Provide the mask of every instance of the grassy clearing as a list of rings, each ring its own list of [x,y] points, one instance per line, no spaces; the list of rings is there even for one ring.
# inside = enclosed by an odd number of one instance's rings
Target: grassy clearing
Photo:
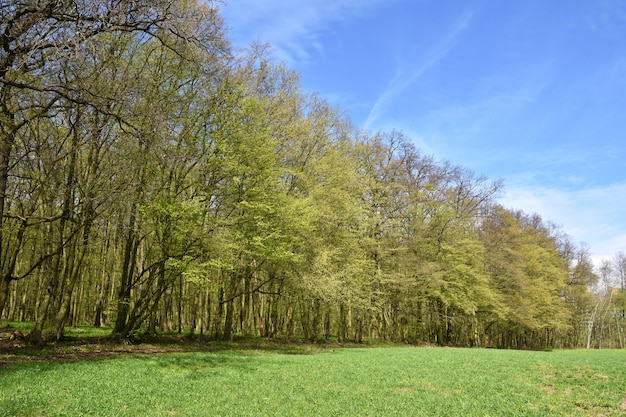
[[[572,351],[542,352],[466,349],[424,348],[369,348],[365,349],[327,349],[318,354],[300,355],[258,351],[242,352],[231,351],[171,353],[85,361],[42,361],[5,364],[0,370],[0,416],[355,416],[620,416],[626,414],[626,351]]]

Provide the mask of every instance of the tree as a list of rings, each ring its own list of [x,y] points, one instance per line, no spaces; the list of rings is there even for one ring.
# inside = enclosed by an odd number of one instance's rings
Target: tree
[[[488,253],[485,259],[493,286],[500,295],[504,309],[500,310],[496,320],[487,326],[492,330],[490,337],[499,345],[510,347],[534,347],[550,345],[553,332],[568,328],[569,316],[568,307],[562,297],[568,282],[568,273],[565,260],[558,251],[557,242],[547,226],[538,215],[527,215],[520,211],[512,212],[496,205],[483,224],[483,240]]]
[[[584,245],[577,247],[572,244],[568,243],[568,238],[564,236],[565,242],[561,251],[568,265],[568,270],[569,278],[564,291],[564,298],[569,301],[569,306],[571,317],[570,325],[573,330],[572,332],[571,339],[568,344],[574,346],[586,346],[589,342],[589,335],[591,331],[589,327],[593,328],[593,313],[597,301],[590,289],[598,282],[598,277],[594,271],[594,267],[588,247]]]
[[[77,70],[92,58],[94,42],[108,36],[126,34],[142,42],[150,38],[156,39],[167,48],[191,59],[189,45],[208,45],[218,50],[226,44],[221,41],[207,44],[206,38],[221,33],[221,23],[212,9],[198,6],[193,2],[171,0],[126,2],[106,0],[83,2],[49,0],[34,2],[14,1],[3,4],[1,11],[2,23],[0,27],[0,248],[3,266],[0,288],[0,313],[4,309],[10,282],[21,277],[15,276],[15,250],[11,255],[4,248],[20,248],[20,241],[10,242],[9,238],[20,239],[21,232],[12,233],[14,215],[6,210],[13,207],[8,194],[14,162],[15,144],[37,119],[63,120],[63,112],[77,106],[94,109],[101,114],[114,116],[125,131],[135,129],[120,105],[129,92],[123,88],[128,82],[112,83],[116,88],[98,91],[98,79],[84,77],[88,72]],[[67,204],[56,217],[63,231],[69,208]],[[202,23],[186,31],[185,24],[193,20],[194,12],[200,16],[194,21]],[[38,325],[32,335],[33,340],[40,339],[40,330]],[[70,189],[74,179],[67,177],[66,190]],[[59,252],[57,247],[55,253],[44,254],[44,258],[55,257]],[[36,262],[25,271],[33,271],[40,265]],[[29,225],[28,218],[22,225]],[[203,21],[203,17],[214,17]]]
[[[355,127],[348,118],[317,95],[302,92],[297,73],[271,60],[263,44],[232,57],[217,9],[193,0],[125,1],[14,1],[2,3],[0,35],[0,316],[36,321],[30,339],[39,342],[51,317],[54,336],[61,338],[66,325],[85,321],[113,326],[113,337],[123,342],[140,329],[150,332],[190,329],[228,340],[238,334],[318,340],[336,335],[340,341],[370,337],[415,343],[517,347],[585,344],[590,317],[605,317],[603,327],[595,320],[597,338],[622,331],[624,282],[612,293],[611,307],[593,315],[599,297],[589,290],[597,280],[588,253],[574,246],[559,230],[536,215],[501,208],[494,202],[502,185],[456,165],[422,154],[401,131],[370,133]],[[624,270],[616,257],[614,270]]]
[[[626,320],[626,253],[619,251],[614,257],[614,266],[617,277],[617,283],[619,290],[619,303],[621,310],[621,318]]]

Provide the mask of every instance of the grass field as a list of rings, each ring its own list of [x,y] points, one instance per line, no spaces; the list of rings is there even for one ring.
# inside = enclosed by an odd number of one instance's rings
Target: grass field
[[[390,348],[347,348],[315,350],[300,349],[297,354],[255,350],[246,351],[188,352],[129,356],[93,360],[29,360],[0,366],[0,416],[433,416],[626,416],[626,351],[564,351],[542,352],[502,350],[394,347]]]

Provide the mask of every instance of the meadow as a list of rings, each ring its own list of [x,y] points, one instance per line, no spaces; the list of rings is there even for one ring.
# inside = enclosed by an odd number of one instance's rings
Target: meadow
[[[12,361],[7,359],[0,366],[0,416],[310,416],[626,416],[626,351],[610,350],[578,351],[515,351],[511,350],[401,347],[325,348],[303,345],[281,349],[244,349],[224,348],[212,351],[127,354],[104,358],[56,357]]]

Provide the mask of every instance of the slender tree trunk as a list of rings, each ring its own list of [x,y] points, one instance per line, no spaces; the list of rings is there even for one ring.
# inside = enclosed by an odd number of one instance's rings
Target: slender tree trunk
[[[57,341],[61,339],[64,331],[64,326],[68,316],[73,288],[75,282],[72,276],[74,267],[76,261],[74,253],[75,251],[75,246],[67,249],[67,258],[65,264],[65,270],[61,275],[63,284],[59,291],[58,298],[58,305],[53,324],[53,332]]]
[[[244,286],[244,294],[242,298],[242,304],[241,319],[242,323],[241,327],[243,336],[247,336],[251,333],[252,325],[251,323],[252,319],[252,283],[250,278],[247,273],[243,278]]]
[[[27,225],[27,220],[23,219],[20,223],[15,239],[12,243],[12,247],[11,250],[6,249],[6,258],[1,261],[2,268],[0,268],[4,273],[0,277],[0,319],[2,317],[6,303],[9,298],[11,282],[15,279],[13,275],[14,275],[17,264],[19,254],[22,246]],[[0,251],[2,250],[1,246],[2,232],[1,228],[3,223],[2,219],[0,219]],[[2,252],[0,252],[0,256],[2,256]]]
[[[9,319],[7,320],[13,320],[16,314],[16,312],[18,308],[18,304],[19,300],[17,286],[13,285],[11,291],[10,289],[10,294],[8,302],[9,303],[8,307],[8,311],[9,312],[4,315]],[[0,318],[1,320],[1,315]],[[1,327],[1,322],[0,325]]]
[[[324,337],[327,342],[330,339],[331,331],[331,308],[329,305],[326,309],[325,319],[324,324]]]
[[[36,306],[34,328],[29,332],[28,339],[31,343],[38,344],[42,344],[43,340],[43,327],[48,315],[55,291],[56,291],[59,278],[59,260],[60,256],[57,256],[57,259],[53,262],[49,271],[49,278],[46,282],[43,287],[44,290],[42,298]]]
[[[10,287],[10,283],[11,281],[5,277],[1,277],[3,278],[0,278],[0,324],[1,326],[2,314],[2,313],[6,304],[6,302],[9,297]]]
[[[221,285],[218,290],[217,301],[214,307],[216,311],[213,318],[213,336],[217,339],[221,339],[222,335],[224,315],[224,290]]]
[[[319,329],[320,320],[321,312],[321,300],[318,298],[316,298],[313,304],[312,309],[311,332],[309,340],[313,342],[317,340]]]
[[[84,280],[81,280],[77,293],[73,300],[71,308],[71,317],[70,324],[72,327],[76,327],[82,322],[86,321],[84,305],[85,284]]]
[[[338,342],[342,343],[345,342],[347,334],[347,321],[345,308],[344,304],[341,300],[339,303],[338,323],[338,327],[337,336]]]
[[[79,249],[78,255],[74,256],[73,254],[74,250],[69,251],[73,261],[68,266],[70,275],[64,292],[62,296],[60,307],[57,313],[53,327],[57,340],[61,339],[64,333],[64,327],[69,315],[75,287],[80,275],[85,254],[87,250],[87,244],[85,241]]]
[[[287,342],[291,341],[291,340],[293,336],[294,326],[293,310],[293,306],[291,303],[287,303],[289,304],[285,307],[286,309],[286,321],[285,338]]]
[[[131,306],[130,307],[133,273],[136,262],[139,243],[134,229],[136,225],[136,219],[135,206],[133,205],[132,211],[130,217],[127,236],[125,244],[124,257],[120,279],[120,285],[118,289],[117,306],[117,315],[113,332],[121,341],[127,337],[125,330]]]
[[[620,349],[624,349],[624,339],[620,321],[620,316],[616,315],[615,318],[618,335],[618,339],[619,347]]]
[[[178,296],[177,317],[178,321],[177,325],[178,327],[177,332],[178,330],[178,334],[181,334],[183,325],[182,326],[183,317],[182,319],[183,305],[183,278],[182,273],[178,280],[179,287],[178,290]]]
[[[235,300],[231,299],[226,302],[226,311],[224,325],[223,332],[222,332],[224,340],[232,340],[233,336],[233,331],[234,301]]]
[[[594,325],[597,311],[600,301],[598,301],[595,307],[593,312],[589,318],[587,326],[587,335],[586,348],[589,349],[591,348],[591,342]]]
[[[4,257],[5,249],[4,245],[5,233],[4,227],[5,223],[5,203],[6,203],[11,154],[15,141],[15,128],[13,125],[14,115],[8,111],[6,101],[8,93],[5,88],[1,88],[1,93],[2,103],[0,103],[1,110],[0,117],[0,258],[0,278],[2,282],[0,282],[0,318],[2,316],[9,293],[10,282],[12,271],[7,271],[8,263]]]
[[[223,334],[223,340],[232,340],[233,336],[235,321],[235,312],[236,314],[235,301],[239,288],[239,284],[241,280],[240,271],[231,273],[230,275],[228,288],[226,292],[226,310]]]
[[[361,311],[357,311],[356,314],[357,318],[356,319],[356,336],[355,338],[357,343],[362,343],[363,339],[363,315]]]
[[[43,341],[43,327],[53,306],[56,297],[58,297],[61,284],[61,278],[63,266],[63,262],[66,258],[65,253],[65,244],[64,240],[65,232],[65,225],[67,217],[62,215],[59,225],[57,249],[58,254],[54,257],[49,272],[43,276],[48,276],[44,287],[45,291],[43,297],[37,309],[34,326],[28,336],[29,342],[40,345]],[[54,236],[51,223],[48,227],[48,236]],[[64,207],[64,214],[67,208]]]

